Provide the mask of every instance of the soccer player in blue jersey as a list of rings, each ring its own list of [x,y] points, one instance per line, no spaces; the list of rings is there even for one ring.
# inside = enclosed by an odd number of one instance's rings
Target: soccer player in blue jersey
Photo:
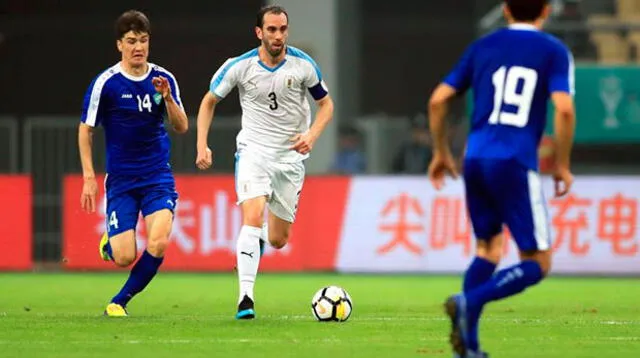
[[[95,126],[100,125],[104,128],[106,147],[106,232],[100,243],[99,252],[103,260],[112,260],[117,266],[126,267],[135,261],[137,252],[135,234],[139,213],[144,217],[148,239],[146,249],[132,269],[128,279],[119,293],[112,298],[104,313],[108,316],[127,316],[126,306],[133,297],[144,289],[155,275],[163,260],[165,250],[168,244],[178,195],[175,189],[175,182],[169,162],[170,154],[170,140],[164,126],[164,115],[177,133],[185,133],[188,128],[188,120],[181,102],[179,88],[174,76],[162,67],[147,62],[150,36],[150,22],[143,13],[131,10],[124,13],[116,21],[117,48],[121,53],[121,61],[100,74],[93,81],[85,94],[78,141],[84,180],[81,198],[82,209],[88,212],[94,212],[96,208],[96,196],[98,191],[92,157],[92,138]]]
[[[570,169],[570,155],[575,127],[574,92],[574,67],[571,53],[560,41],[540,30],[550,11],[548,0],[504,0],[504,13],[510,25],[476,41],[468,48],[455,68],[435,90],[429,102],[430,127],[434,138],[434,156],[429,168],[429,176],[436,189],[441,189],[446,175],[457,176],[454,160],[446,142],[445,119],[448,101],[457,94],[473,89],[474,108],[465,157],[463,173],[467,205],[477,242],[476,256],[465,273],[462,293],[447,298],[445,309],[452,322],[451,343],[456,357],[487,357],[480,347],[478,336],[478,324],[483,309],[487,303],[515,295],[540,282],[550,271],[551,257],[548,218],[538,171],[537,149],[546,123],[548,100],[552,101],[555,108],[554,126],[557,149],[557,162],[554,176],[556,196],[562,196],[570,190],[573,179]],[[503,248],[502,225],[507,225],[519,248],[521,260],[519,264],[494,273]]]

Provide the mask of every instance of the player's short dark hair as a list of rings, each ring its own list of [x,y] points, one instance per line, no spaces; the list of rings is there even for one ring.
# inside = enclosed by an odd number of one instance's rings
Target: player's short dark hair
[[[282,6],[276,5],[267,5],[265,6],[264,6],[258,11],[256,21],[256,27],[262,28],[264,24],[264,16],[269,13],[271,13],[277,15],[281,14],[285,14],[287,21],[287,23],[289,19],[287,11]]]
[[[533,21],[541,17],[544,9],[547,4],[548,6],[549,0],[504,0],[509,10],[513,17],[517,21],[524,21],[528,22]]]
[[[145,33],[150,34],[151,28],[150,22],[146,15],[140,11],[134,10],[130,10],[125,12],[116,20],[115,27],[115,33],[118,40],[122,39],[123,36],[130,31],[137,33]]]

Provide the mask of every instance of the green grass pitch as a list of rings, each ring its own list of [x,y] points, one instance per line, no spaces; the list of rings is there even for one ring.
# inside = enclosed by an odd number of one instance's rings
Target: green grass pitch
[[[340,357],[452,357],[448,342],[449,323],[444,316],[441,304],[445,297],[459,288],[461,279],[455,276],[412,275],[260,274],[256,285],[257,320],[237,322],[234,318],[237,290],[236,276],[229,274],[194,274],[161,272],[146,290],[129,304],[130,317],[117,319],[102,317],[103,308],[127,277],[125,273],[88,273],[68,274],[0,273],[0,357],[181,357],[274,357],[332,358]],[[640,287],[638,279],[572,278],[554,277],[521,295],[487,306],[481,329],[482,346],[494,357],[640,357]],[[340,285],[350,293],[354,302],[354,311],[349,321],[342,323],[315,322],[310,310],[310,299],[318,288],[330,284]]]

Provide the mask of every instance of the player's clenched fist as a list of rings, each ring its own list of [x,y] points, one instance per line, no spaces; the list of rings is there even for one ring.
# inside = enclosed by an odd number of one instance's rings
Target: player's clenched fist
[[[197,152],[196,165],[200,170],[205,170],[211,167],[212,165],[212,152],[209,147],[206,147],[202,148],[198,148]]]
[[[169,84],[169,81],[163,76],[153,77],[152,82],[155,88],[156,92],[160,93],[165,100],[171,93],[171,88]]]

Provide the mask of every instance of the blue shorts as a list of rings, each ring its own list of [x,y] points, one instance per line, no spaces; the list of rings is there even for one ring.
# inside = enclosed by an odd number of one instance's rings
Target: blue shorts
[[[502,231],[502,226],[506,224],[521,251],[529,251],[546,250],[550,248],[550,235],[547,211],[540,179],[538,173],[525,167],[514,159],[473,159],[465,159],[464,168],[464,177],[467,205],[475,236],[480,240],[489,240]]]
[[[143,217],[163,209],[167,209],[174,213],[178,197],[175,187],[175,181],[171,172],[162,172],[147,176],[108,175],[105,181],[106,201],[106,213],[105,217],[108,237],[111,237],[129,230],[135,230],[141,212]]]

